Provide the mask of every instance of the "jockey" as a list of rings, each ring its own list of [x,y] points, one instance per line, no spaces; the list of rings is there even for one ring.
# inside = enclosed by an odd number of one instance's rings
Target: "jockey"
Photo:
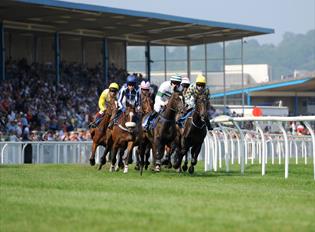
[[[183,77],[182,80],[181,85],[183,88],[183,95],[185,95],[190,85],[190,81],[188,77]]]
[[[121,114],[121,113],[125,111],[127,102],[135,104],[135,107],[139,107],[140,103],[140,96],[139,91],[137,87],[137,80],[135,76],[130,74],[127,78],[126,84],[123,85],[118,94],[118,110],[108,126],[110,129],[117,120]]]
[[[210,102],[210,91],[206,86],[206,79],[203,75],[199,74],[196,79],[196,83],[189,86],[184,96],[185,98],[185,102],[187,105],[187,112],[190,112],[195,106],[195,97],[198,95],[203,94],[207,96],[208,98],[209,104]],[[212,128],[209,120],[210,116],[208,112],[208,116],[205,120],[206,125],[208,129],[209,130],[213,129]],[[209,113],[209,111],[211,109],[207,109]]]
[[[143,126],[145,130],[148,130],[149,128],[150,122],[160,113],[162,106],[165,106],[168,102],[169,99],[174,91],[174,89],[179,87],[181,83],[182,79],[183,78],[179,75],[177,74],[173,76],[171,76],[170,81],[166,81],[161,84],[156,95],[155,100],[154,109],[147,120]]]
[[[141,93],[146,93],[151,91],[150,84],[150,82],[149,81],[145,81],[143,80],[140,85]]]
[[[89,127],[91,128],[95,128],[100,122],[104,115],[104,113],[108,105],[113,98],[116,100],[117,99],[116,96],[119,89],[119,87],[117,83],[114,82],[109,85],[109,88],[105,89],[101,94],[99,98],[98,105],[100,110],[97,113],[95,119],[95,121],[90,124]]]

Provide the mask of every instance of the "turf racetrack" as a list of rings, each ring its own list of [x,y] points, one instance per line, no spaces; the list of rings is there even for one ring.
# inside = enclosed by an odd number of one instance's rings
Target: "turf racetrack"
[[[0,165],[0,231],[123,231],[278,231],[315,231],[315,183],[313,179],[312,165],[290,164],[289,179],[284,180],[284,165],[267,166],[267,176],[261,177],[259,165],[248,166],[245,171],[245,175],[241,176],[236,166],[229,174],[222,171],[215,173],[204,173],[201,164],[197,169],[196,175],[183,174],[179,175],[174,170],[167,170],[157,174],[146,171],[142,177],[130,166],[130,173],[109,173],[107,164],[106,170],[98,171],[87,165],[40,165]]]

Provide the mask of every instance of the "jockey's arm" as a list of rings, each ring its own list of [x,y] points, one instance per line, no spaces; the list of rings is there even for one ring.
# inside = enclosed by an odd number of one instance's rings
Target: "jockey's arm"
[[[107,96],[108,96],[108,89],[104,90],[101,94],[99,98],[98,104],[100,111],[100,112],[104,112],[106,109],[106,104],[105,104]]]
[[[118,109],[122,109],[124,108],[123,99],[125,95],[125,89],[123,86],[119,92],[117,101],[118,103]]]

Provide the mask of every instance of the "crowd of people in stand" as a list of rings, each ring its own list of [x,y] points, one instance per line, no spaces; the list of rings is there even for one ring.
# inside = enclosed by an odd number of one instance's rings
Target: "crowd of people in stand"
[[[88,128],[90,124],[94,120],[94,116],[98,108],[98,100],[100,95],[106,86],[102,77],[103,73],[102,65],[99,64],[92,68],[84,64],[61,62],[61,77],[59,82],[56,81],[53,65],[49,63],[43,64],[36,63],[28,64],[26,59],[16,60],[8,59],[5,64],[6,70],[6,79],[1,81],[0,90],[0,140],[7,140],[14,141],[25,140],[38,141],[42,140],[73,141],[85,141],[91,139]],[[127,88],[126,82],[131,77],[135,79],[131,83],[138,84],[144,80],[142,74],[134,73],[131,76],[125,69],[119,69],[112,63],[109,68],[108,82],[117,84],[116,91],[118,91],[122,85]],[[196,86],[190,85],[189,80],[185,84],[185,76],[181,81],[175,80],[177,76],[171,76],[171,83],[178,81],[184,88],[187,83],[186,89],[193,89],[192,92],[197,91],[199,85],[206,85],[206,79],[202,76],[198,76],[196,80]],[[300,135],[305,134],[307,130],[296,128],[292,128],[292,133],[295,132]],[[253,125],[247,123],[244,127],[248,129],[253,129]],[[151,116],[154,117],[159,111],[159,109],[155,109]],[[236,117],[241,116],[233,112],[230,116]],[[216,111],[213,107],[210,110],[214,116]],[[171,88],[167,85],[165,89]],[[198,78],[203,81],[198,82]]]
[[[99,96],[105,86],[102,76],[103,76],[101,63],[92,68],[90,68],[83,64],[62,62],[61,65],[61,77],[59,83],[56,83],[55,72],[52,64],[27,63],[26,59],[16,60],[8,59],[5,64],[6,70],[6,80],[1,81],[0,90],[0,140],[11,140],[15,141],[22,140],[89,140],[88,124],[93,121],[93,117],[97,109],[97,105]],[[113,63],[109,69],[109,79],[116,82],[120,83],[124,82],[128,74],[125,69],[117,69]]]

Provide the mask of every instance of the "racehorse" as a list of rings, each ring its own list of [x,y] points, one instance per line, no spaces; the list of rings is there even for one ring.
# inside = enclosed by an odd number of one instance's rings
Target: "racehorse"
[[[206,95],[197,95],[195,101],[195,109],[193,109],[192,115],[186,120],[185,124],[184,129],[181,135],[181,150],[176,153],[175,161],[173,166],[176,170],[178,168],[181,172],[180,164],[181,166],[182,159],[185,155],[187,158],[187,153],[191,147],[191,164],[188,170],[190,174],[194,174],[194,167],[197,163],[198,157],[205,137],[207,133],[207,128],[204,119],[208,116],[207,107],[209,103]],[[186,171],[188,162],[186,157],[183,167],[182,167],[185,172]]]
[[[176,125],[175,123],[176,119],[176,115],[184,109],[184,100],[181,92],[175,90],[171,96],[163,112],[158,115],[156,121],[156,125],[154,129],[150,131],[146,132],[146,137],[150,142],[152,147],[153,153],[153,162],[152,166],[155,172],[160,172],[161,168],[161,160],[164,154],[164,150],[166,145],[170,147],[173,141],[176,140],[177,135],[176,130]],[[180,145],[178,142],[178,148]]]
[[[128,161],[133,149],[135,140],[138,132],[138,128],[135,121],[136,117],[135,104],[127,102],[126,109],[118,119],[117,123],[114,124],[112,129],[108,128],[106,134],[106,147],[103,155],[101,158],[101,163],[99,169],[99,171],[106,162],[106,155],[110,150],[110,155],[111,165],[110,170],[111,172],[115,170],[116,158],[118,150],[123,151],[127,150],[127,154],[123,157],[124,167],[124,173],[128,173]],[[118,167],[116,167],[116,170],[118,170]]]
[[[112,115],[115,114],[116,108],[116,104],[115,99],[111,99],[111,100],[107,106],[106,111],[105,109],[104,115],[100,123],[96,128],[92,128],[90,129],[91,137],[93,141],[92,148],[92,152],[89,159],[91,167],[95,165],[95,156],[96,150],[99,145],[106,146],[105,140],[106,138],[106,130]]]

